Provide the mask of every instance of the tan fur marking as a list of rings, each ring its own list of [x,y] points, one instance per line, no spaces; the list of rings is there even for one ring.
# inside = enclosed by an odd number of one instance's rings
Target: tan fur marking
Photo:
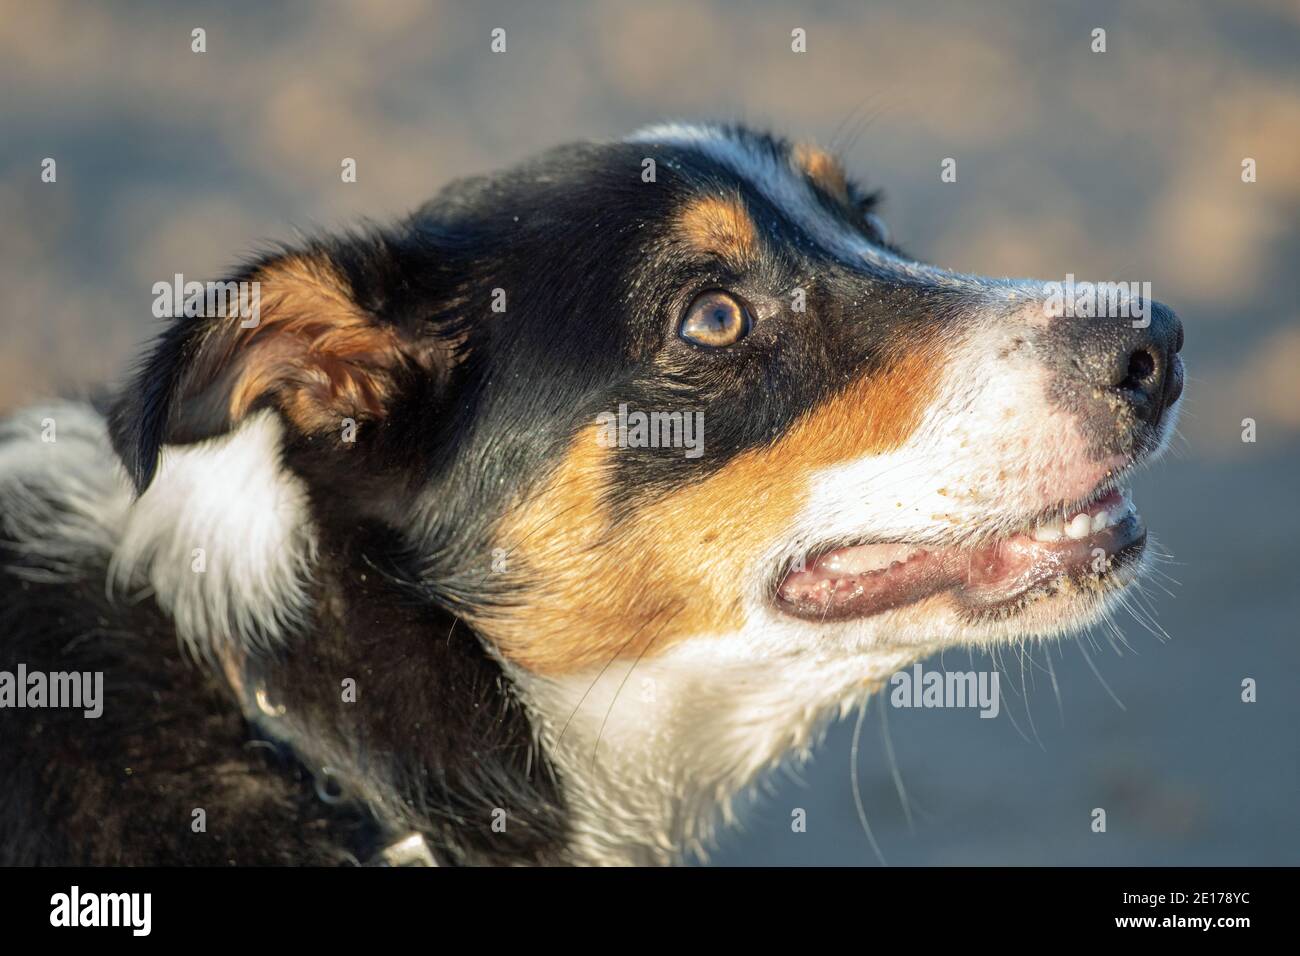
[[[846,173],[837,159],[827,152],[811,144],[797,144],[794,148],[792,156],[796,166],[826,193],[846,205],[850,203]]]
[[[355,304],[344,281],[326,260],[297,255],[262,269],[252,278],[260,284],[260,322],[253,328],[241,328],[238,317],[219,319],[194,378],[226,390],[230,422],[237,422],[264,396],[274,395],[285,414],[304,432],[337,430],[343,418],[364,419],[380,417],[394,384],[392,372],[406,358],[396,331],[377,323]]]
[[[929,349],[914,348],[881,373],[862,379],[812,411],[771,447],[749,450],[713,474],[647,506],[615,528],[601,501],[615,449],[599,447],[595,424],[578,434],[565,461],[543,489],[503,523],[498,541],[535,576],[519,613],[504,611],[476,622],[507,657],[537,673],[555,675],[623,658],[657,654],[678,640],[734,631],[744,624],[743,598],[764,571],[758,560],[776,544],[804,504],[812,475],[827,466],[899,447],[914,431],[936,389],[940,364]]]
[[[681,235],[695,251],[706,254],[718,254],[742,264],[756,257],[759,250],[757,228],[738,195],[725,198],[707,197],[691,202],[679,216],[678,225]]]

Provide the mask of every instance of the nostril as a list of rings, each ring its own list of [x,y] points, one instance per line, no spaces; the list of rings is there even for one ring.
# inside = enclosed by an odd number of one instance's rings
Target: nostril
[[[1130,355],[1125,378],[1120,384],[1121,388],[1137,390],[1142,390],[1147,387],[1157,367],[1155,356],[1146,348],[1134,350]]]

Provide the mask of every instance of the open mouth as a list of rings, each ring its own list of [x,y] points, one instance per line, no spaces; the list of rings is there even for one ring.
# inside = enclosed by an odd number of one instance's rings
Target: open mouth
[[[1066,582],[1100,582],[1118,567],[1132,562],[1145,547],[1146,530],[1126,493],[1111,490],[1069,514],[1044,518],[1007,537],[974,546],[933,546],[902,542],[865,544],[825,551],[803,569],[791,569],[777,588],[776,603],[783,611],[805,619],[834,620],[865,617],[913,603],[942,592],[950,592],[961,605],[972,611],[993,611],[1015,605],[1036,592],[1048,591]]]

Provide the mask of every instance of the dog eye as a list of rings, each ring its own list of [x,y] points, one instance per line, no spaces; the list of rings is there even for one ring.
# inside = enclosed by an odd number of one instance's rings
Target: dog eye
[[[724,291],[716,290],[702,293],[694,299],[686,311],[679,329],[679,334],[683,339],[698,345],[715,348],[733,345],[748,333],[751,323],[749,313],[738,299]]]

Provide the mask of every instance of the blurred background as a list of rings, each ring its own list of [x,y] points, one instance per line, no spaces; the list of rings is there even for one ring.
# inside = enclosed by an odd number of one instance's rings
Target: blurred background
[[[152,283],[172,277],[214,278],[263,240],[407,212],[450,179],[500,166],[563,140],[619,137],[660,118],[741,119],[842,150],[850,170],[887,193],[883,212],[897,240],[918,257],[958,270],[994,275],[1144,281],[1184,319],[1189,387],[1174,453],[1135,482],[1135,499],[1168,558],[1149,588],[1154,620],[1119,619],[1124,643],[1108,632],[991,661],[960,652],[928,665],[1002,671],[1003,714],[868,708],[856,763],[866,817],[889,864],[1300,864],[1300,686],[1297,475],[1300,468],[1300,5],[1294,0],[1047,3],[1023,2],[740,3],[717,0],[502,4],[441,2],[102,4],[0,1],[0,412],[32,397],[114,381],[154,331]],[[850,789],[852,723],[833,727],[807,768],[775,774],[711,859],[724,864],[876,864]],[[940,183],[939,161],[957,158],[958,182]],[[507,53],[488,52],[492,28],[506,29]],[[1107,809],[1108,832],[1091,833],[1091,808]],[[357,183],[340,182],[342,158],[357,159]],[[40,181],[43,158],[57,160],[57,183]],[[807,31],[807,53],[791,53],[792,29]],[[1241,702],[1243,679],[1258,681],[1258,702]],[[205,29],[207,53],[191,52],[192,29]],[[1106,29],[1106,53],[1090,52],[1095,27]],[[1257,183],[1241,182],[1245,157],[1257,161]],[[807,833],[792,832],[793,809],[807,811]],[[1242,419],[1256,421],[1257,442],[1242,442]]]

